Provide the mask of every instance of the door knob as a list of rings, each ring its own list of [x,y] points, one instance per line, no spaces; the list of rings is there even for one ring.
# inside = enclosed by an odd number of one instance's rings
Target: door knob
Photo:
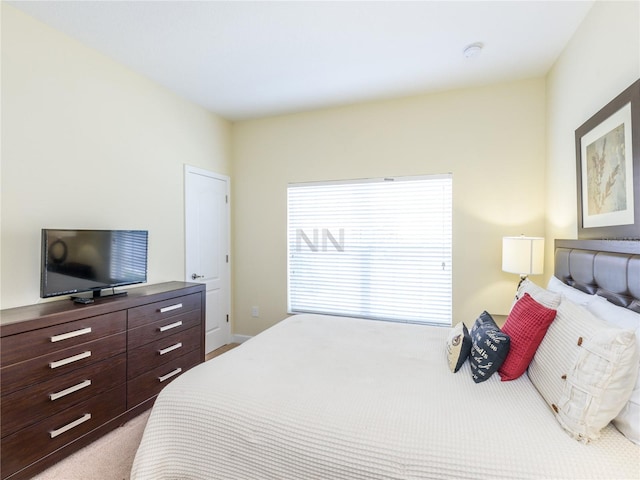
[[[194,273],[193,273],[191,277],[194,281],[195,280],[199,278],[204,278],[204,275],[198,275]]]

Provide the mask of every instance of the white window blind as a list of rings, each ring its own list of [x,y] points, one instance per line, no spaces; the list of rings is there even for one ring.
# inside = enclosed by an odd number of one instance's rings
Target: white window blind
[[[451,288],[452,230],[452,175],[446,175],[325,183],[289,184],[288,191],[288,307],[290,313],[319,313],[418,323],[451,325],[452,297]]]

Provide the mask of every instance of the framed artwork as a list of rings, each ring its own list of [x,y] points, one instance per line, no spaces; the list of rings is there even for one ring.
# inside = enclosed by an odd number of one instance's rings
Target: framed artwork
[[[577,167],[578,223],[578,239],[640,239],[640,80],[638,80],[594,115],[575,131]]]

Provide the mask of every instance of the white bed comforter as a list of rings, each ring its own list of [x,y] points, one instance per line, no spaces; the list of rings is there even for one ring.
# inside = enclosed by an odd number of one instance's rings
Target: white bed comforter
[[[640,448],[626,439],[610,424],[601,439],[585,446],[566,435],[526,375],[512,382],[501,382],[497,375],[478,385],[472,381],[468,363],[455,375],[448,370],[445,351],[446,328],[400,324],[314,315],[299,315],[287,319],[235,349],[185,373],[162,391],[154,406],[132,468],[131,479],[291,479],[324,479],[563,478],[640,479]]]

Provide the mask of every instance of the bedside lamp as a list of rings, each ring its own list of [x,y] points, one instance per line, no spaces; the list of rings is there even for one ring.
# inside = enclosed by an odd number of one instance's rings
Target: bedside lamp
[[[528,275],[542,274],[544,262],[544,238],[540,237],[526,237],[523,235],[516,237],[503,237],[502,254],[502,270],[506,272],[520,274],[520,280],[518,287]]]

